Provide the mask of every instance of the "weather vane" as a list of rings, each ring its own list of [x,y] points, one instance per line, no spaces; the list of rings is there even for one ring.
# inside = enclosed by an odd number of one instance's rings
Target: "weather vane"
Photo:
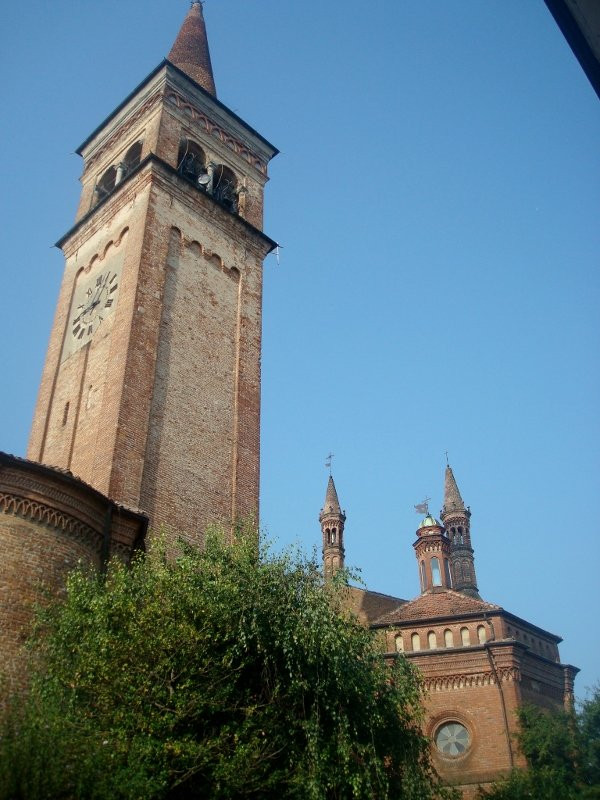
[[[447,449],[445,452],[446,462],[446,463],[449,467],[448,453]]]
[[[330,452],[326,458],[325,466],[329,469],[329,473],[331,476],[332,472],[332,460],[335,454],[331,453]]]
[[[426,497],[423,502],[418,504],[414,505],[415,512],[419,514],[429,514],[428,504],[431,499],[430,497]]]

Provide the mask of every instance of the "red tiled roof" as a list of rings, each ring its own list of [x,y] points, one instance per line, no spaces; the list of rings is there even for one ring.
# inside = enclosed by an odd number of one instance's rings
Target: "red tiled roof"
[[[391,624],[409,620],[414,621],[439,617],[457,616],[474,613],[482,613],[503,610],[500,606],[486,602],[452,590],[447,590],[439,592],[429,592],[403,604],[394,610],[385,614],[376,620],[373,624]]]

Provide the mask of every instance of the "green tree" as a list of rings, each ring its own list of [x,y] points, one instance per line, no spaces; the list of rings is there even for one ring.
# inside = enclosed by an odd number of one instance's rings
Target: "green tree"
[[[274,557],[256,550],[256,535],[241,535],[233,547],[225,546],[222,536],[212,532],[203,551],[187,548],[175,562],[157,548],[128,567],[113,562],[104,578],[78,570],[69,578],[65,601],[51,606],[41,617],[33,637],[34,674],[27,701],[6,720],[0,746],[0,797],[14,800],[40,798],[325,798],[409,798],[417,800],[451,796],[441,788],[429,762],[428,744],[420,729],[421,686],[417,674],[403,658],[386,668],[372,635],[344,612],[344,581],[324,586],[317,563],[290,554]]]
[[[589,698],[583,701],[573,713],[563,711],[547,712],[532,706],[524,706],[519,711],[520,732],[518,737],[519,745],[528,763],[528,770],[515,770],[506,781],[496,784],[491,790],[481,791],[481,797],[499,800],[587,800],[600,799],[600,688],[596,688]]]

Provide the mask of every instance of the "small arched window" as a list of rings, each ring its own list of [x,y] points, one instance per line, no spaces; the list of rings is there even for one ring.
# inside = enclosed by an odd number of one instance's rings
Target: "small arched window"
[[[199,188],[205,188],[209,181],[205,163],[205,154],[201,147],[195,142],[189,139],[183,139],[180,144],[178,155],[177,170],[181,176]]]
[[[123,176],[127,175],[135,169],[139,164],[141,160],[142,146],[142,142],[138,141],[131,146],[126,153],[123,159]]]
[[[420,572],[421,588],[424,592],[427,586],[425,562],[421,560],[420,565]]]
[[[331,532],[331,543],[334,544],[336,543],[336,530],[334,527]]]
[[[214,198],[223,206],[233,213],[237,213],[238,209],[238,183],[237,178],[232,170],[223,165],[219,165],[214,168],[212,186],[212,193]]]
[[[484,626],[480,624],[477,628],[477,632],[478,640],[480,644],[484,644],[485,643],[487,638],[486,634],[486,630]]]
[[[117,170],[115,166],[111,166],[102,176],[98,182],[95,189],[96,198],[96,202],[99,202],[109,195],[114,190],[116,183]]]
[[[452,648],[454,645],[453,635],[451,630],[447,628],[444,632],[444,643],[446,648]]]
[[[462,645],[465,646],[469,646],[470,644],[470,635],[469,630],[467,627],[463,627],[460,629],[461,641]]]
[[[411,642],[412,650],[415,651],[420,651],[421,647],[419,634],[415,632],[411,636]]]
[[[434,631],[429,631],[428,634],[428,645],[429,649],[437,649],[437,640],[436,635]]]
[[[327,539],[328,544],[331,544],[331,533],[330,529],[326,529]]]
[[[463,536],[463,531],[462,527],[459,526],[458,528],[458,532],[459,536],[460,544],[462,544],[464,543]]]
[[[402,634],[397,634],[395,637],[395,646],[396,652],[403,652],[404,650]]]
[[[432,557],[431,562],[431,566],[432,580],[433,586],[441,586],[442,583],[441,578],[439,559],[436,557]]]

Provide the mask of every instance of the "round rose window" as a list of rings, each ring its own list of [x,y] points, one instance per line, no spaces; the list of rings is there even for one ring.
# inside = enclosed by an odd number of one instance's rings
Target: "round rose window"
[[[457,722],[449,722],[442,725],[437,731],[435,738],[435,743],[438,749],[443,755],[450,756],[459,756],[466,752],[470,744],[470,739],[468,731],[465,726]]]

